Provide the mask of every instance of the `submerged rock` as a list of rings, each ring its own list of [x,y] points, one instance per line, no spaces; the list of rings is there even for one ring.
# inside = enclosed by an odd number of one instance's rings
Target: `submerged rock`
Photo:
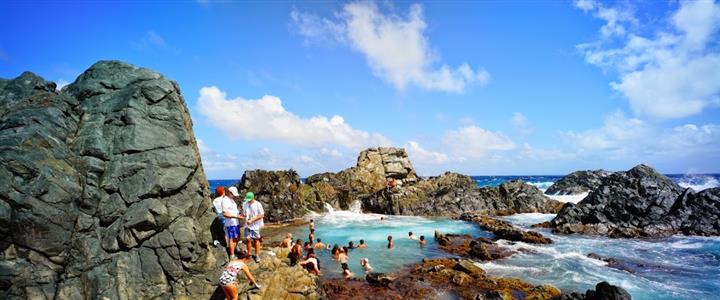
[[[58,91],[55,84],[28,72],[12,80],[0,80],[0,262],[0,299],[124,299],[188,297],[201,298],[211,296],[223,253],[210,247],[209,227],[214,216],[210,208],[209,194],[188,111],[177,84],[152,71],[116,61],[100,61],[82,74],[71,84]]]
[[[552,195],[575,195],[593,191],[602,184],[602,179],[612,174],[612,172],[603,170],[586,170],[582,171],[576,171],[563,177],[548,188],[545,192],[545,194]]]
[[[617,172],[603,178],[601,185],[576,205],[566,204],[550,224],[556,232],[567,233],[597,234],[613,237],[662,237],[678,233],[696,235],[720,235],[720,188],[708,189],[696,194],[692,189],[683,189],[668,178],[646,165],[639,165],[626,172]]]

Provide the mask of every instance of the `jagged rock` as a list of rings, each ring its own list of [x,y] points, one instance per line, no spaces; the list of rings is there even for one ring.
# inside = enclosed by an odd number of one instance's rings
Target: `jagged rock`
[[[606,235],[612,237],[662,237],[678,233],[698,235],[720,235],[720,188],[708,189],[696,194],[692,189],[683,189],[669,179],[648,166],[639,165],[626,172],[617,172],[603,178],[601,185],[576,205],[566,204],[550,224],[557,233],[578,233]]]
[[[563,177],[548,188],[545,193],[549,195],[573,195],[585,193],[594,190],[601,185],[602,179],[612,174],[612,172],[603,170],[585,170],[581,171],[576,171]]]
[[[389,275],[385,273],[371,272],[372,273],[368,273],[365,277],[366,281],[371,284],[377,284],[387,286],[391,284],[395,279],[394,277]]]
[[[387,214],[437,216],[457,216],[465,212],[481,211],[490,214],[502,215],[537,212],[544,213],[556,213],[562,206],[561,202],[547,198],[538,188],[518,180],[506,182],[497,187],[488,187],[478,188],[474,181],[468,176],[447,172],[442,175],[392,189],[384,189],[362,199],[364,210]]]
[[[628,300],[632,299],[629,293],[622,288],[617,286],[612,285],[604,281],[597,284],[594,290],[587,290],[585,294],[575,292],[567,294],[564,293],[553,298],[553,300]]]
[[[459,219],[477,223],[482,229],[492,232],[497,238],[513,241],[519,241],[536,244],[546,244],[553,243],[551,239],[545,237],[540,233],[532,231],[526,231],[516,227],[508,222],[496,219],[480,213],[463,213]]]
[[[177,84],[150,70],[115,61],[101,61],[94,65],[61,91],[56,91],[56,85],[29,72],[11,80],[0,80],[0,262],[0,299],[48,298],[71,299],[93,298],[122,299],[191,297],[201,298],[211,294],[220,262],[214,248],[210,248],[209,225],[214,216],[211,211],[207,184],[193,132],[190,116]]]
[[[292,267],[277,257],[285,257],[281,253],[287,254],[287,252],[282,252],[277,247],[271,250],[279,255],[275,256],[261,254],[261,259],[259,265],[251,261],[248,265],[250,271],[261,285],[261,289],[254,289],[244,278],[240,280],[239,291],[239,299],[321,299],[322,296],[318,287],[318,278],[297,265]],[[224,297],[218,297],[218,299],[224,299]]]
[[[443,234],[438,231],[435,231],[435,239],[440,246],[440,249],[452,254],[458,255],[462,257],[469,257],[486,261],[500,259],[508,257],[516,253],[504,247],[487,238],[474,238],[468,234]]]

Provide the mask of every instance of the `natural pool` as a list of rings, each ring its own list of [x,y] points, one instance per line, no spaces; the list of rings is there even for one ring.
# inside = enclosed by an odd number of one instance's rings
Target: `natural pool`
[[[602,280],[624,287],[636,299],[720,299],[720,238],[686,237],[677,236],[662,240],[614,239],[595,237],[554,235],[548,230],[539,230],[556,242],[550,245],[537,245],[499,241],[510,248],[524,250],[507,259],[478,264],[491,275],[521,278],[534,284],[549,283],[568,291],[586,291]],[[426,257],[451,256],[439,249],[433,238],[434,231],[438,230],[444,233],[466,233],[476,236],[492,237],[491,233],[485,232],[472,223],[450,219],[403,216],[389,216],[343,211],[314,216],[316,227],[316,238],[320,238],[326,243],[345,245],[352,240],[356,245],[361,238],[367,242],[368,248],[351,250],[349,263],[351,271],[359,276],[363,276],[360,260],[367,256],[376,272],[393,272],[409,264],[416,263]],[[607,267],[606,263],[586,257],[589,252],[630,261],[637,270],[635,274]],[[520,214],[503,218],[527,230],[530,225],[551,219],[554,215],[534,214]],[[341,269],[338,263],[332,260],[329,250],[319,251],[323,276],[339,278]],[[296,238],[307,240],[308,226],[289,228]],[[420,247],[417,241],[407,239],[408,231],[413,231],[416,236],[424,235],[428,241],[427,247]],[[391,250],[387,249],[387,235],[393,235],[396,247]]]

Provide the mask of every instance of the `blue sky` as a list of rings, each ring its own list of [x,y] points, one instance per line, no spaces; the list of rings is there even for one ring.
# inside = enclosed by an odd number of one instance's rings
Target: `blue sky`
[[[75,2],[5,1],[0,4],[0,78],[12,78],[27,70],[61,84],[67,84],[98,59],[117,59],[158,71],[179,83],[190,110],[208,178],[239,178],[245,169],[296,169],[304,176],[324,171],[337,171],[354,165],[359,150],[380,145],[404,146],[421,175],[435,175],[447,170],[476,175],[534,174],[563,174],[579,169],[622,170],[646,162],[667,173],[720,172],[720,4],[713,1],[662,1],[618,2],[582,1],[392,2],[209,2]]]

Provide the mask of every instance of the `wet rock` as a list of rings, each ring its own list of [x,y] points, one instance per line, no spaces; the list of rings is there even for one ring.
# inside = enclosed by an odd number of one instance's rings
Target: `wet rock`
[[[214,216],[210,209],[209,194],[188,111],[177,84],[152,71],[116,61],[99,61],[60,92],[55,89],[56,85],[29,72],[11,80],[0,80],[0,234],[0,298],[7,299],[71,299],[94,298],[119,299],[191,297],[202,298],[212,294],[212,286],[207,283],[214,281],[221,257],[209,245],[209,225]],[[159,239],[161,235],[174,241],[160,246]]]
[[[594,290],[587,290],[584,294],[575,292],[566,294],[564,293],[560,295],[553,298],[553,300],[630,300],[631,298],[630,294],[622,288],[617,286],[612,285],[604,281],[597,284]]]
[[[545,237],[540,233],[532,231],[526,231],[516,227],[508,222],[496,219],[483,214],[475,213],[465,213],[461,215],[460,219],[477,223],[482,229],[492,232],[497,238],[513,241],[519,241],[536,244],[546,244],[553,243],[551,239]]]
[[[612,237],[663,237],[678,233],[693,235],[720,235],[720,188],[708,189],[698,193],[690,189],[683,189],[663,175],[646,165],[639,165],[628,171],[614,173],[603,178],[600,186],[589,194],[584,200],[575,205],[566,204],[551,222],[554,231],[561,233],[575,233],[604,235]]]
[[[278,257],[282,257],[280,249],[275,248],[271,250],[278,255],[274,256],[269,255],[265,252],[261,253],[260,261],[259,265],[251,261],[248,265],[250,270],[262,287],[258,289],[253,288],[241,274],[239,289],[239,299],[322,299],[322,292],[319,286],[318,278],[299,266],[289,266],[286,262]]]
[[[371,284],[376,284],[386,286],[388,286],[395,281],[395,277],[389,275],[385,273],[371,272],[372,273],[368,273],[365,277],[366,281]]]
[[[563,177],[548,188],[545,193],[549,195],[575,195],[585,193],[594,190],[602,184],[602,179],[612,174],[612,172],[603,170],[586,170],[582,171],[576,171]]]
[[[470,235],[466,234],[462,235],[452,234],[443,234],[438,231],[435,231],[435,238],[443,251],[465,257],[469,257],[482,260],[494,260],[504,258],[516,253],[490,240],[485,238],[474,238]]]
[[[620,270],[626,271],[630,273],[635,273],[636,271],[630,264],[626,263],[614,258],[610,257],[603,256],[595,253],[588,253],[587,257],[599,260],[607,263],[607,266],[613,268]]]

